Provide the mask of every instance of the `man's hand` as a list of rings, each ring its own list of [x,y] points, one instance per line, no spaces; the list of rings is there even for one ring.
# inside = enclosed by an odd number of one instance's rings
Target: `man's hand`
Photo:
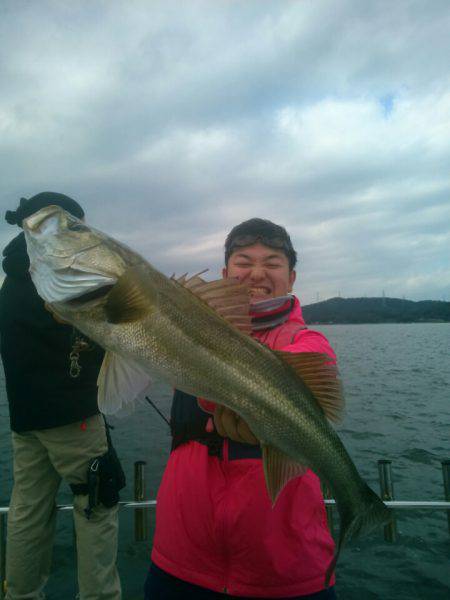
[[[48,312],[50,312],[53,317],[55,321],[61,324],[71,324],[66,321],[62,320],[52,309],[48,303],[45,303],[45,307]]]
[[[246,422],[233,411],[230,409],[221,405],[217,405],[214,412],[214,424],[218,433],[223,437],[227,437],[238,442],[250,444],[259,444],[259,442],[250,429]]]

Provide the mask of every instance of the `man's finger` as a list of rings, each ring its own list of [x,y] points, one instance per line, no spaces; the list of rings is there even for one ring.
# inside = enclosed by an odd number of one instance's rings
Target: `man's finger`
[[[237,416],[235,412],[225,407],[224,406],[221,416],[221,422],[222,426],[226,433],[226,436],[235,441],[241,441],[237,429]]]
[[[237,422],[237,428],[238,434],[242,441],[249,444],[255,444],[253,445],[259,444],[259,442],[250,429],[247,423],[240,417]]]
[[[45,303],[45,309],[51,314],[55,321],[61,324],[70,324],[66,321],[65,321],[62,319],[56,314],[48,303]]]
[[[225,430],[222,424],[222,414],[224,407],[220,405],[216,405],[213,418],[214,418],[214,424],[217,431],[222,437],[227,437],[226,431]]]

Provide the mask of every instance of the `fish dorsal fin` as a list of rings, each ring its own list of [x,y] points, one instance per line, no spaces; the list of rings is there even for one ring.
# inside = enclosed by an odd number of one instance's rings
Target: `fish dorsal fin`
[[[138,266],[127,268],[107,296],[105,306],[105,310],[108,322],[115,324],[135,321],[141,318],[151,310],[152,300],[154,296],[154,292],[149,286],[144,284],[142,269]]]
[[[203,271],[187,279],[185,275],[180,278],[173,280],[187,289],[211,307],[219,315],[242,332],[250,334],[251,330],[250,301],[250,297],[248,287],[234,278],[223,279],[206,282],[199,276],[205,271]]]
[[[269,445],[263,444],[262,449],[263,462],[266,485],[269,496],[274,505],[278,496],[286,484],[292,479],[302,475],[307,471],[307,467],[298,463],[285,454],[281,451]]]
[[[152,383],[150,376],[136,363],[130,359],[126,359],[114,353],[107,351],[104,358],[98,377],[97,383],[98,387],[98,402],[99,410],[105,414],[114,414],[121,410],[127,405],[129,405],[146,392]]]
[[[190,289],[198,285],[206,283],[204,279],[200,277],[203,274],[209,270],[205,268],[203,271],[199,272],[193,276],[187,279],[187,272],[180,277],[176,278],[175,275],[172,275],[171,279]]]
[[[337,423],[342,421],[345,404],[341,380],[339,379],[337,366],[333,363],[331,358],[326,354],[314,352],[296,353],[292,353],[280,351],[272,351],[293,368],[297,374],[308,387],[323,410],[327,418],[332,421]]]

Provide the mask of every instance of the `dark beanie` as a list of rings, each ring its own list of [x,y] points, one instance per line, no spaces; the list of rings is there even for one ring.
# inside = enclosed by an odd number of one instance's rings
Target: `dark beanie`
[[[74,216],[80,219],[84,217],[84,212],[80,205],[73,199],[63,194],[52,192],[42,192],[28,199],[24,198],[20,198],[20,203],[18,207],[15,211],[6,211],[5,216],[5,220],[10,224],[22,227],[22,221],[34,213],[43,208],[50,205],[55,205],[59,206],[70,213]]]

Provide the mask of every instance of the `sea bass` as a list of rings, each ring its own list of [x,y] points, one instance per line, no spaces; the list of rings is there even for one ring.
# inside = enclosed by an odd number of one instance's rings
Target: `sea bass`
[[[335,497],[340,516],[340,535],[336,555],[327,572],[327,585],[343,543],[361,531],[368,531],[390,520],[390,511],[361,478],[338,436],[328,421],[338,419],[344,402],[336,369],[327,356],[316,353],[295,354],[272,351],[248,335],[250,326],[248,290],[237,281],[227,279],[208,283],[199,277],[175,279],[166,277],[133,251],[55,206],[49,206],[37,212],[23,222],[30,262],[30,273],[38,292],[56,314],[105,348],[107,352],[99,377],[99,408],[106,413],[112,413],[134,398],[147,387],[151,375],[156,375],[182,391],[229,407],[244,419],[261,444],[267,489],[273,503],[288,480],[310,468],[328,484]]]

